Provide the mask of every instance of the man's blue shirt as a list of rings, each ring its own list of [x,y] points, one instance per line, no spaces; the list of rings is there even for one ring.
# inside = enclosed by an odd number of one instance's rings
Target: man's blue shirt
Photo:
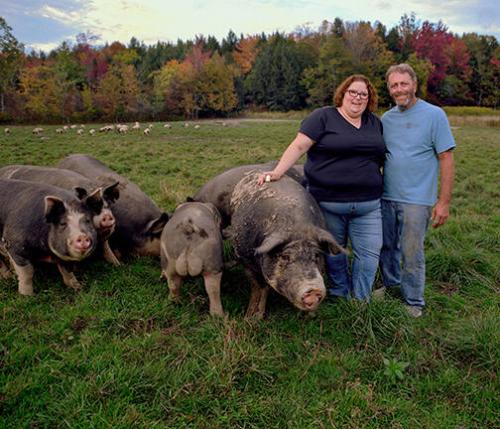
[[[382,117],[383,130],[387,151],[384,167],[384,189],[382,198],[398,202],[431,206],[437,201],[437,189],[439,169],[438,154],[456,147],[445,112],[438,107],[419,99],[409,110],[401,110],[396,106],[385,113]]]

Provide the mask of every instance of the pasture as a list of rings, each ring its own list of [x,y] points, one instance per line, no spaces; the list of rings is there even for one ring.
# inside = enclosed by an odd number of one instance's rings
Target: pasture
[[[265,321],[245,321],[243,317],[249,297],[248,281],[239,265],[227,270],[223,276],[222,301],[227,317],[217,320],[208,316],[208,301],[200,278],[184,283],[180,305],[169,303],[158,260],[145,258],[131,259],[119,268],[97,261],[84,261],[76,274],[84,283],[83,291],[77,294],[63,285],[56,268],[44,264],[35,274],[35,297],[18,296],[15,280],[0,280],[0,427],[6,428],[277,428],[481,429],[499,427],[500,298],[499,231],[500,129],[464,126],[453,130],[458,146],[455,154],[457,174],[451,218],[444,227],[427,234],[427,308],[423,318],[411,319],[395,296],[366,305],[355,302],[323,303],[315,317],[305,317],[280,296],[270,294]],[[175,122],[169,130],[157,122],[149,136],[136,132],[89,135],[90,124],[80,137],[75,130],[56,135],[56,126],[45,126],[41,136],[31,135],[32,127],[11,127],[11,135],[0,134],[0,164],[31,164],[52,166],[69,153],[90,153],[135,182],[164,209],[170,212],[214,175],[232,166],[277,159],[298,130],[299,120],[263,121],[235,121],[226,124],[202,121],[199,130]]]

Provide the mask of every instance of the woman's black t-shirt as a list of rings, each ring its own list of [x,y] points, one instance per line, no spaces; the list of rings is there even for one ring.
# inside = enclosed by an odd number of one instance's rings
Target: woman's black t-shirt
[[[306,135],[315,142],[308,151],[304,170],[310,192],[318,201],[341,202],[357,202],[373,200],[381,197],[383,189],[383,183],[381,170],[384,160],[386,147],[383,138],[381,121],[372,113],[365,112],[362,116],[361,125],[358,129],[344,119],[335,107],[323,107],[312,112],[301,124],[300,132]]]

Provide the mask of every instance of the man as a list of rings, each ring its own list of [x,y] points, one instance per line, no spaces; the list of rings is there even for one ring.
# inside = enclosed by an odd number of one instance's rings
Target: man
[[[455,144],[446,115],[443,110],[416,97],[417,85],[417,78],[413,69],[407,63],[389,67],[386,76],[389,93],[397,105],[382,116],[383,129],[387,152],[384,168],[384,191],[382,196],[383,244],[380,259],[380,264],[384,289],[399,286],[409,314],[414,317],[420,317],[425,303],[424,298],[425,276],[424,238],[430,219],[434,228],[442,226],[448,218],[453,184],[454,171],[453,150]],[[438,172],[440,177],[440,191],[437,199]]]

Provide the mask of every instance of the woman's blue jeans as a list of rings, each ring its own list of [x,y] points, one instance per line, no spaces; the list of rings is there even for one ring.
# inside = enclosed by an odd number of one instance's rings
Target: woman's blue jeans
[[[382,244],[382,221],[380,199],[361,202],[319,202],[329,230],[340,245],[346,247],[349,239],[353,252],[353,257],[351,273],[349,271],[348,256],[344,254],[332,255],[326,255],[328,274],[333,286],[327,290],[330,295],[369,301],[379,262],[379,257]]]

